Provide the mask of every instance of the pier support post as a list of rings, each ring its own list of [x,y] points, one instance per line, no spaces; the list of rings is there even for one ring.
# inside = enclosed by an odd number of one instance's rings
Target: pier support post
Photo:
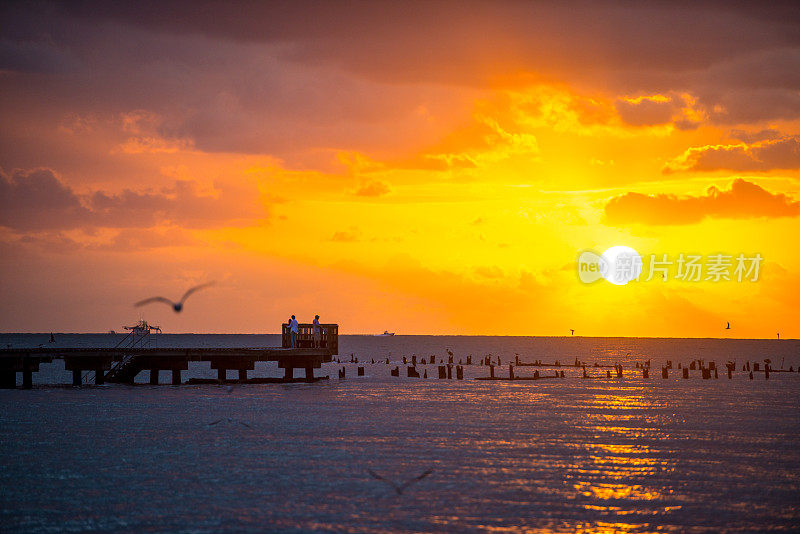
[[[514,366],[510,364],[509,367],[509,378],[510,380],[514,380]],[[518,362],[518,358],[517,356],[517,360]]]
[[[490,365],[490,377],[493,378],[494,378],[494,365]]]
[[[0,375],[0,387],[7,389],[12,389],[16,387],[16,372],[12,370],[4,370]]]
[[[314,380],[314,377],[313,366],[310,365],[306,365],[305,370],[305,375],[306,381],[310,382]],[[363,367],[362,369],[362,375],[363,373]]]
[[[221,367],[217,369],[218,373],[218,381],[222,382],[226,380],[227,373],[227,369]]]
[[[441,379],[446,379],[446,368],[444,365],[440,365],[439,367],[438,365],[438,378]]]
[[[237,372],[238,380],[239,382],[243,382],[247,380],[247,370],[245,369],[238,369]]]
[[[649,368],[644,368],[643,371],[643,377],[644,379],[648,379],[649,377]]]
[[[284,376],[284,380],[289,381],[293,380],[294,376],[294,371],[293,367],[289,366],[288,366],[284,369],[285,373]]]
[[[150,372],[150,377],[149,381],[150,385],[158,385],[159,375],[159,370],[157,369],[151,369]]]
[[[72,385],[75,386],[81,386],[82,384],[82,371],[79,369],[75,369],[71,372],[73,373]]]
[[[181,378],[181,370],[179,369],[173,369],[172,372],[172,385],[179,385],[182,383]]]
[[[685,367],[682,369],[683,373],[683,379],[688,379],[689,377],[689,369]]]
[[[27,368],[23,370],[23,382],[22,387],[25,389],[31,389],[32,387],[32,370]]]
[[[448,364],[447,367],[447,379],[451,380],[452,378],[452,364]]]
[[[95,369],[95,383],[96,385],[100,385],[104,384],[104,371],[102,368],[99,368]]]

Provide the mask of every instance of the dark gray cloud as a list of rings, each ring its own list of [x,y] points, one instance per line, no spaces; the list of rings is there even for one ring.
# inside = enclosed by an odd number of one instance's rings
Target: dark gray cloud
[[[59,230],[100,227],[117,228],[144,228],[160,225],[178,224],[185,228],[200,228],[243,225],[267,218],[267,212],[261,201],[261,196],[255,188],[236,188],[218,184],[217,195],[201,193],[194,182],[183,180],[176,181],[173,186],[154,191],[135,191],[126,189],[118,193],[99,191],[86,195],[79,195],[59,179],[52,170],[43,168],[32,170],[15,170],[8,176],[0,173],[0,225],[20,231]]]
[[[0,76],[0,112],[5,118],[19,111],[56,122],[67,112],[110,114],[145,108],[164,116],[163,136],[191,139],[203,151],[277,154],[284,158],[302,149],[352,147],[369,152],[388,146],[423,146],[435,139],[418,139],[427,124],[417,112],[421,105],[437,118],[452,109],[455,95],[473,96],[490,81],[526,72],[617,95],[692,93],[711,122],[733,124],[800,117],[800,10],[795,2],[748,3],[724,2],[383,2],[144,1],[140,2],[6,2],[0,5]],[[667,115],[667,106],[654,104],[629,110],[623,103],[619,112],[632,124],[657,123]],[[1,145],[20,147],[19,133],[4,132]],[[0,150],[6,164],[13,155]]]

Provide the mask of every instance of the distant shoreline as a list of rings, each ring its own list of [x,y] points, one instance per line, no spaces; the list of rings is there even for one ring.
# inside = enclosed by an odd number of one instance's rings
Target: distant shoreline
[[[422,337],[477,338],[516,338],[525,339],[529,338],[548,339],[601,339],[605,340],[616,339],[633,339],[698,340],[743,341],[798,341],[800,338],[767,338],[747,337],[743,338],[725,337],[689,337],[667,336],[623,336],[535,335],[482,334],[471,335],[467,334],[396,334],[392,336],[384,336],[380,334],[358,333],[340,333],[339,336],[358,337],[406,338]],[[167,332],[153,335],[167,336],[188,335],[217,336],[280,336],[280,333],[239,333]],[[113,334],[106,332],[64,332],[52,331],[53,335],[124,335],[124,332],[117,332]],[[10,335],[50,335],[51,331],[46,332],[0,332],[0,336]]]

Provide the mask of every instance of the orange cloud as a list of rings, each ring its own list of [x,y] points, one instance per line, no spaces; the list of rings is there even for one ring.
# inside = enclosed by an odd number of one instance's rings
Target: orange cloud
[[[86,195],[79,195],[67,184],[61,181],[52,169],[40,168],[32,170],[14,170],[9,177],[0,172],[0,226],[26,231],[96,227],[121,228],[140,228],[168,224],[178,224],[184,227],[203,228],[235,225],[267,218],[266,208],[259,201],[259,192],[254,188],[216,184],[217,190],[211,194],[200,193],[197,183],[189,180],[177,180],[172,187],[165,187],[158,191],[125,189],[117,194],[98,190]]]
[[[663,169],[664,174],[683,171],[709,171],[722,170],[745,171],[767,171],[775,169],[800,169],[800,136],[788,136],[777,139],[767,139],[750,144],[744,143],[725,145],[710,145],[689,148],[680,156],[667,163]]]
[[[679,197],[674,195],[660,194],[654,196],[631,192],[613,198],[606,203],[604,210],[605,222],[611,225],[623,225],[637,223],[652,225],[676,225],[697,223],[707,217],[718,218],[791,217],[800,215],[800,202],[796,201],[784,194],[772,193],[755,184],[742,179],[736,179],[729,190],[720,190],[713,186],[709,187],[705,195]]]
[[[368,180],[356,189],[355,195],[360,196],[373,197],[377,197],[385,195],[391,192],[390,186],[385,182],[377,180]]]

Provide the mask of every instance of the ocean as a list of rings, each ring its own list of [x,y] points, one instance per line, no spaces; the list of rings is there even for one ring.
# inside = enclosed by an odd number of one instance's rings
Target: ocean
[[[43,365],[31,390],[0,390],[0,530],[19,532],[89,531],[250,532],[731,532],[800,531],[800,341],[794,340],[412,336],[340,336],[340,358],[360,363],[326,364],[316,374],[331,378],[314,383],[179,386],[149,386],[144,372],[136,385],[64,387],[72,381],[61,361]],[[565,378],[534,381],[478,381],[490,371],[480,364],[465,367],[465,380],[438,380],[434,365],[416,367],[430,378],[407,378],[401,358],[444,358],[448,349],[459,359],[501,358],[496,376],[508,376],[508,361],[589,362],[587,380],[578,367],[559,367]],[[274,346],[280,343],[276,335],[154,335],[153,346],[193,347]],[[114,346],[121,334],[55,334],[58,346]],[[676,368],[695,359],[713,360],[720,369],[719,379],[702,380],[696,371],[685,381]],[[47,345],[48,334],[0,334],[0,347]],[[745,361],[762,362],[768,357],[774,370],[793,368],[793,372],[756,373],[753,380],[740,369]],[[197,362],[183,377],[216,378],[205,362]],[[259,365],[249,376],[282,376],[275,363]],[[624,368],[622,378],[606,378],[606,368],[591,367],[620,362]],[[517,367],[515,375],[554,374],[555,368]],[[653,368],[647,380],[635,365],[648,359]],[[669,359],[674,363],[668,379],[661,379],[660,367]],[[729,381],[723,364],[736,359],[737,371]],[[390,369],[400,365],[401,377],[390,376]],[[346,367],[346,380],[336,378],[341,367]],[[356,376],[357,366],[364,366],[365,376]]]

